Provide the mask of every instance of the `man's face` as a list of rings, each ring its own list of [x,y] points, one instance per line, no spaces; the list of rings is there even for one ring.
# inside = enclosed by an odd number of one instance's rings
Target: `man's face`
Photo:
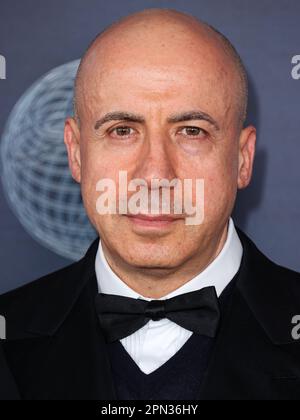
[[[237,121],[237,110],[232,91],[236,79],[232,66],[221,56],[210,52],[209,47],[203,48],[203,54],[195,54],[180,46],[173,52],[161,46],[160,50],[156,48],[115,53],[102,52],[103,60],[92,57],[87,81],[84,88],[79,130],[73,120],[66,125],[66,141],[69,151],[72,172],[75,179],[81,183],[83,200],[89,217],[109,251],[126,263],[136,267],[175,268],[196,256],[200,256],[220,234],[232,211],[238,187],[246,186],[251,170],[242,176],[243,154],[241,150],[242,143],[246,143]],[[119,189],[119,171],[127,171],[128,182],[137,178],[146,180],[151,193],[151,179],[158,179],[192,179],[195,186],[196,179],[204,179],[204,221],[201,225],[187,226],[184,215],[170,223],[145,223],[124,215],[99,215],[96,209],[96,203],[99,196],[96,186],[100,179],[111,178]],[[125,113],[135,117],[129,120],[113,120],[100,123],[103,118],[112,113]],[[208,119],[190,117],[184,122],[182,116],[203,112]],[[192,199],[195,205],[195,191]]]

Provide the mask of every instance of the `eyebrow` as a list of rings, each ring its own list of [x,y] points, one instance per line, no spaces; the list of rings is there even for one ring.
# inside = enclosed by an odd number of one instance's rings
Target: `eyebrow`
[[[217,122],[208,114],[204,112],[200,111],[190,111],[180,114],[171,116],[168,120],[169,123],[174,123],[190,121],[197,120],[203,120],[208,122],[209,123],[219,132],[220,128]]]
[[[217,122],[208,114],[204,112],[200,111],[190,111],[179,114],[175,114],[168,118],[168,123],[174,123],[199,120],[203,120],[209,122],[217,131],[221,129],[220,128]],[[134,114],[125,112],[112,112],[105,115],[100,119],[96,121],[95,126],[96,130],[106,123],[112,121],[123,121],[139,123],[145,123],[145,118],[141,115]]]
[[[125,112],[113,112],[107,114],[96,122],[95,127],[96,130],[106,123],[112,121],[125,121],[139,123],[144,123],[145,121],[144,117],[140,115],[133,114]]]

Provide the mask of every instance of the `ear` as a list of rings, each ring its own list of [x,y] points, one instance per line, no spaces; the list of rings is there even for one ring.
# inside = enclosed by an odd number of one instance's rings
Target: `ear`
[[[67,118],[65,122],[64,135],[64,142],[67,148],[69,165],[73,179],[80,184],[81,181],[81,167],[80,144],[80,131],[77,123],[74,118]]]
[[[253,170],[253,166],[255,154],[256,138],[256,129],[252,126],[248,126],[242,130],[239,141],[239,160],[238,183],[238,188],[241,189],[246,188],[249,184],[251,180]]]

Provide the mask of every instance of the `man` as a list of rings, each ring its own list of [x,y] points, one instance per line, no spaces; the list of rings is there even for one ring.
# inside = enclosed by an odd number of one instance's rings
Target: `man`
[[[5,354],[23,399],[143,399],[150,400],[175,399],[297,399],[300,395],[300,348],[292,333],[292,318],[300,312],[300,275],[269,261],[242,232],[236,229],[231,218],[237,191],[247,186],[251,179],[255,150],[256,132],[253,126],[244,127],[247,105],[247,75],[238,54],[226,38],[208,25],[177,11],[153,9],[130,16],[111,26],[92,43],[82,59],[75,84],[75,117],[66,119],[65,139],[72,176],[80,184],[87,214],[100,236],[79,262],[5,295],[0,298],[0,313],[6,316],[8,337],[4,344]],[[99,180],[111,179],[117,194],[121,189],[120,172],[127,172],[127,183],[142,179],[148,193],[155,189],[162,195],[164,187],[153,188],[152,180],[204,180],[203,220],[196,224],[187,224],[187,211],[153,214],[149,211],[122,213],[120,201],[116,213],[99,211]],[[197,198],[194,190],[190,196],[193,205]],[[175,187],[172,191],[172,204],[175,200]]]

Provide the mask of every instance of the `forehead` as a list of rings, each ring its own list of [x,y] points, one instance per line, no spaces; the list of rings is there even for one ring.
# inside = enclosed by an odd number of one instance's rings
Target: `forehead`
[[[172,49],[164,43],[160,43],[142,48],[134,43],[123,48],[113,43],[110,48],[104,47],[96,49],[89,58],[83,76],[84,106],[91,114],[111,111],[112,106],[120,109],[135,105],[145,110],[153,105],[168,110],[174,106],[179,106],[191,108],[202,107],[205,112],[213,109],[218,113],[230,106],[233,99],[232,88],[236,83],[233,65],[227,57],[216,46],[205,43],[187,46],[183,45],[175,45]]]

